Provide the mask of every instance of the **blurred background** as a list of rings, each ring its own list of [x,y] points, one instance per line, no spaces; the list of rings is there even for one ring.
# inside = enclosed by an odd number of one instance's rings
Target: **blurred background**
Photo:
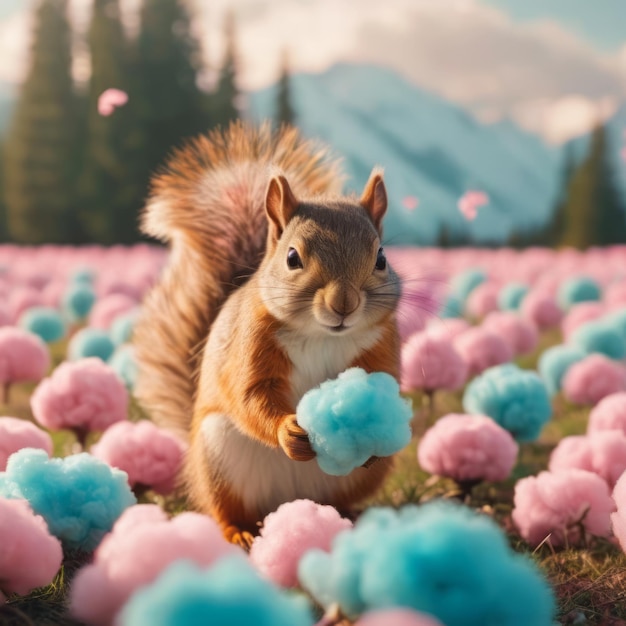
[[[344,160],[348,190],[360,190],[374,164],[384,166],[390,201],[385,237],[394,245],[487,246],[570,245],[578,248],[626,242],[626,1],[620,0],[144,0],[0,0],[0,238],[19,243],[131,243],[141,240],[136,221],[146,196],[150,174],[184,139],[236,118],[296,123],[305,135],[323,140]],[[97,108],[100,95],[112,87],[128,94],[128,102],[107,115]],[[469,193],[480,198],[474,217],[463,203]]]

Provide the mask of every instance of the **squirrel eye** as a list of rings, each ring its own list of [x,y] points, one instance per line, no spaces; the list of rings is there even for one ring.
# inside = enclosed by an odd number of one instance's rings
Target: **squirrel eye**
[[[376,270],[385,270],[387,265],[386,259],[383,248],[381,247],[378,251],[375,267]]]
[[[288,251],[287,258],[287,264],[290,269],[294,269],[303,268],[302,261],[298,253],[294,248],[290,247]]]

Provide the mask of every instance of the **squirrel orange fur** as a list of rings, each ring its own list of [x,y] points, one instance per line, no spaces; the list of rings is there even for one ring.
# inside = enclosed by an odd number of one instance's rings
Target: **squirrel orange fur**
[[[160,281],[148,297],[134,337],[139,365],[138,397],[155,421],[185,436],[190,445],[183,477],[192,506],[215,517],[229,540],[248,546],[263,517],[288,500],[307,498],[345,510],[380,487],[393,462],[388,457],[342,477],[326,475],[318,467],[306,433],[296,424],[295,409],[303,393],[352,366],[399,376],[399,340],[395,318],[400,289],[398,277],[388,265],[381,247],[381,223],[388,205],[382,173],[375,168],[360,198],[339,196],[342,179],[337,166],[318,145],[302,139],[293,127],[273,133],[267,124],[258,129],[237,122],[226,131],[201,136],[174,154],[165,168],[154,179],[142,224],[145,232],[170,243],[170,257]]]

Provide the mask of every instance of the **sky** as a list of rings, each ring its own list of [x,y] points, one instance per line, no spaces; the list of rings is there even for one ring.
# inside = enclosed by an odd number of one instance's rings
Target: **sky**
[[[626,97],[626,0],[384,0],[189,0],[196,10],[198,33],[202,33],[207,67],[217,67],[224,49],[221,28],[226,9],[235,10],[241,88],[259,89],[275,82],[283,53],[287,50],[293,71],[320,72],[337,62],[371,63],[389,67],[414,84],[462,106],[486,123],[508,118],[551,143],[559,143],[589,130],[599,119],[609,116]],[[27,64],[29,10],[35,0],[0,0],[0,79],[15,84],[22,78]],[[70,0],[75,24],[81,29],[88,21],[90,0]],[[129,23],[133,23],[140,0],[122,0]],[[85,77],[89,63],[83,58],[76,63],[76,76]],[[205,78],[210,84],[210,71]]]

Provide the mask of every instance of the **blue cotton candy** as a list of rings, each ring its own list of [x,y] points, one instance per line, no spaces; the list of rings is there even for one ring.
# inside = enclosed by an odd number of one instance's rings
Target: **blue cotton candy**
[[[70,277],[70,279],[73,284],[81,284],[92,285],[94,281],[96,276],[96,271],[88,267],[83,267],[75,270]]]
[[[508,311],[515,311],[519,309],[524,298],[530,289],[527,285],[520,283],[509,283],[502,288],[498,294],[497,302],[499,310]]]
[[[483,282],[487,280],[487,274],[480,268],[471,268],[456,274],[450,282],[450,293],[457,297],[462,304],[474,289]]]
[[[564,281],[559,287],[557,294],[557,300],[562,309],[567,311],[575,304],[588,301],[599,301],[601,298],[601,289],[598,283],[593,279],[586,277],[574,277]]]
[[[154,582],[134,593],[122,610],[118,619],[120,626],[135,626],[140,625],[161,626],[312,626],[314,621],[306,600],[301,596],[292,595],[276,587],[260,577],[243,557],[235,556],[221,559],[209,569],[201,569],[195,564],[188,561],[178,561],[169,566]]]
[[[63,295],[62,300],[62,307],[65,314],[73,321],[79,321],[83,320],[87,317],[91,310],[95,301],[96,297],[95,291],[91,285],[87,283],[80,282],[70,286]]]
[[[439,315],[440,318],[448,319],[451,318],[459,318],[463,317],[463,302],[456,294],[448,294]]]
[[[125,386],[129,391],[133,390],[137,379],[138,369],[132,346],[128,345],[122,345],[117,349],[107,363],[118,375],[124,382]]]
[[[463,397],[463,407],[467,413],[487,415],[512,434],[515,439],[521,442],[532,441],[538,437],[543,426],[552,416],[552,408],[547,388],[540,376],[535,372],[521,369],[512,364],[505,364],[488,369],[468,384]]]
[[[5,472],[0,473],[0,497],[26,499],[35,513],[41,515],[47,522],[50,532],[62,541],[65,547],[90,551],[96,548],[103,536],[110,531],[114,523],[126,508],[137,502],[129,487],[126,473],[111,467],[87,453],[83,453],[66,457],[49,459],[45,451],[27,448],[14,453],[9,459]]]
[[[56,309],[48,307],[34,307],[27,310],[20,316],[19,323],[20,327],[32,333],[37,335],[44,341],[48,343],[54,342],[63,338],[66,331],[64,322],[60,314]]]
[[[131,340],[132,335],[137,315],[136,312],[122,314],[116,317],[111,326],[110,331],[110,336],[114,344],[118,346]]]
[[[584,359],[586,355],[585,351],[580,347],[572,345],[561,344],[549,348],[542,353],[538,362],[538,371],[551,395],[558,393],[561,389],[563,379],[569,368],[574,364]]]
[[[302,398],[296,410],[298,424],[307,432],[321,470],[332,475],[345,475],[368,460],[372,456],[387,457],[405,447],[411,440],[410,421],[412,417],[411,403],[400,396],[398,382],[387,373],[379,372],[368,374],[361,368],[351,368],[340,374],[337,379],[324,382],[320,387],[308,391]]]
[[[570,339],[571,343],[579,347],[587,354],[598,353],[617,360],[622,359],[626,354],[626,343],[620,331],[612,327],[603,320],[588,322],[583,324],[574,331]]]
[[[621,309],[606,315],[602,317],[602,322],[606,324],[610,328],[611,328],[621,334],[623,340],[626,342],[626,309]]]
[[[335,538],[330,553],[311,549],[299,563],[299,582],[326,608],[336,601],[348,616],[354,617],[365,611],[400,606],[431,614],[449,626],[550,626],[555,612],[555,601],[551,590],[531,560],[512,551],[501,529],[492,519],[475,513],[466,507],[449,502],[437,501],[419,507],[409,505],[398,512],[390,509],[370,509],[361,516],[352,531],[344,531]]]
[[[68,360],[75,361],[84,358],[93,357],[97,357],[106,362],[112,355],[115,349],[115,345],[106,331],[96,328],[90,327],[86,327],[77,332],[72,338],[68,347]]]

